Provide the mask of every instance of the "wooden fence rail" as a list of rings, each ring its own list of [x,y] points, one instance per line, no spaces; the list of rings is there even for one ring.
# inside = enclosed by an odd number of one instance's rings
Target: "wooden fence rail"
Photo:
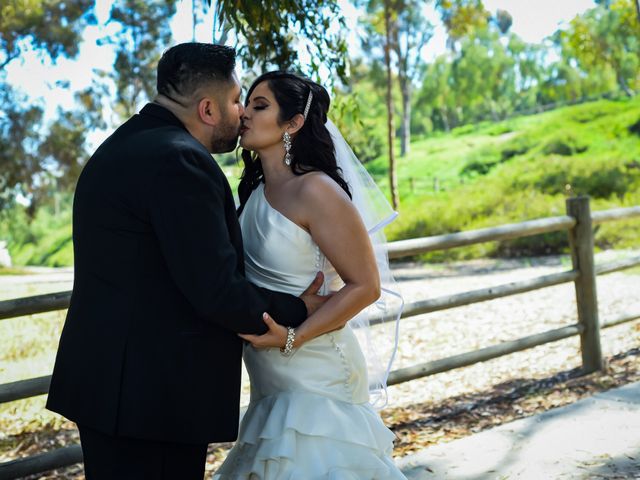
[[[401,318],[410,317],[522,293],[574,281],[578,311],[578,323],[456,355],[392,371],[389,378],[389,386],[477,363],[577,335],[581,338],[583,372],[588,373],[602,368],[603,362],[600,344],[600,330],[640,319],[640,312],[626,312],[617,317],[599,322],[595,276],[614,272],[640,265],[640,256],[594,265],[593,225],[613,221],[640,218],[640,206],[612,209],[591,214],[588,196],[567,199],[567,215],[551,217],[464,232],[393,242],[389,244],[389,258],[398,258],[485,242],[510,239],[563,230],[568,231],[573,269],[539,277],[451,295],[422,300],[405,305]],[[82,454],[78,444],[48,452],[0,464],[0,480],[10,479],[71,465],[82,461]],[[71,291],[0,301],[0,320],[64,309],[69,306]],[[0,404],[48,393],[50,375],[0,385]]]

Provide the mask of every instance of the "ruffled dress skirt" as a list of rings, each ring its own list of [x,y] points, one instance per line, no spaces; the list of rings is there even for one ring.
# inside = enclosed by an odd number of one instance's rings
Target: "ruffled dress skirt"
[[[245,347],[245,361],[251,380],[251,402],[241,424],[238,441],[212,479],[217,480],[390,480],[406,478],[394,464],[391,456],[394,434],[384,426],[378,414],[368,402],[368,391],[365,361],[354,333],[348,326],[338,331],[321,336],[307,343],[288,357],[281,355],[278,349],[257,350],[250,346]]]

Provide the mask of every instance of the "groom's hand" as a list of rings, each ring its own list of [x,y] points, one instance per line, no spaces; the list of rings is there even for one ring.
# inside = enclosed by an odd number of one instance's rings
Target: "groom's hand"
[[[318,272],[314,280],[304,292],[299,297],[304,301],[307,311],[307,316],[309,317],[325,303],[333,294],[322,296],[317,294],[324,282],[324,276],[322,272]]]

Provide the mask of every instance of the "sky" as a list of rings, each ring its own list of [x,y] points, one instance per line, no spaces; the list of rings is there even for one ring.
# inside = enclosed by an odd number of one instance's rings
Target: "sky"
[[[7,66],[7,77],[10,83],[21,89],[45,107],[45,119],[54,118],[57,107],[71,109],[74,105],[73,93],[90,85],[93,69],[109,69],[113,63],[114,55],[109,45],[100,46],[95,42],[100,38],[107,36],[116,25],[105,26],[112,0],[97,0],[96,5],[97,26],[89,26],[84,33],[78,57],[72,60],[60,57],[54,65],[47,57],[31,52],[26,52]],[[513,17],[512,31],[528,42],[537,43],[567,23],[575,16],[594,6],[594,0],[484,0],[485,8],[493,14],[498,9],[507,10]],[[191,0],[181,0],[171,24],[173,35],[176,43],[192,40]],[[423,53],[430,60],[445,51],[446,33],[434,9],[428,9],[426,13],[429,19],[436,26],[434,35]],[[351,31],[356,32],[358,12],[348,0],[340,0]],[[210,41],[211,19],[208,15],[196,27],[196,39],[200,41]],[[357,37],[354,32],[349,42],[351,48],[357,48]],[[97,133],[95,138],[89,138],[90,144],[100,141],[104,134]],[[59,86],[63,82],[70,82],[70,88],[66,89]]]

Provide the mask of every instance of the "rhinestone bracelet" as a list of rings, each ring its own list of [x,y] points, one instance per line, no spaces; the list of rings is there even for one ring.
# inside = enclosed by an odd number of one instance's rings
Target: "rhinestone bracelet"
[[[280,348],[280,351],[282,355],[287,356],[291,355],[295,338],[295,329],[291,327],[287,327],[287,337],[286,342],[284,347]]]

